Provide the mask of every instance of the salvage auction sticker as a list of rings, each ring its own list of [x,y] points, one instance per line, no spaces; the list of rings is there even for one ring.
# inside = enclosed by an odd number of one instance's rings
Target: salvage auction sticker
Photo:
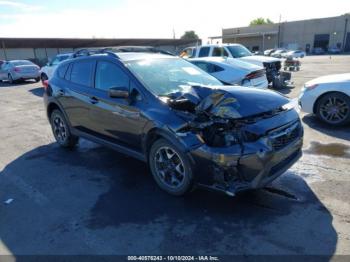
[[[219,258],[216,256],[129,256],[127,257],[128,261],[219,261]]]

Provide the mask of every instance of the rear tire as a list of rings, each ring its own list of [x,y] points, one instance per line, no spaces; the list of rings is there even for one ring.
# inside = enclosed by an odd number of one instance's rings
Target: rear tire
[[[193,175],[191,165],[189,160],[187,156],[176,146],[164,139],[159,139],[152,145],[148,158],[150,167],[153,177],[160,188],[170,194],[174,195],[179,196],[183,195],[187,193],[192,189],[193,181]]]
[[[72,135],[70,131],[69,125],[62,112],[61,111],[56,109],[51,114],[50,118],[50,122],[54,136],[58,144],[63,147],[68,148],[72,148],[78,143],[79,139],[79,137]]]
[[[316,112],[317,117],[324,122],[331,125],[336,126],[342,126],[350,123],[350,97],[344,94],[338,92],[335,92],[324,95],[317,103]]]

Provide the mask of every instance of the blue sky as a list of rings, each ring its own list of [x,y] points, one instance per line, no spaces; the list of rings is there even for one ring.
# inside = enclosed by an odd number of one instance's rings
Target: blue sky
[[[278,23],[280,13],[283,21],[287,21],[340,15],[350,11],[349,0],[335,0],[326,2],[314,1],[296,0],[289,4],[276,0],[251,0],[247,1],[221,0],[210,1],[196,0],[85,0],[62,0],[58,1],[48,0],[0,0],[0,37],[89,37],[150,38],[172,38],[174,28],[176,37],[180,37],[185,30],[195,30],[203,38],[220,35],[223,28],[249,25],[249,21],[257,17],[267,17]]]

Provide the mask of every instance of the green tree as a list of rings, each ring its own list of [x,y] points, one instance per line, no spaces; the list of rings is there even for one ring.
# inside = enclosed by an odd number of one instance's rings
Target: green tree
[[[253,20],[250,22],[250,26],[258,25],[273,24],[273,21],[268,18],[264,19],[266,18],[258,17],[260,18],[257,18]]]
[[[194,32],[196,31],[190,30],[192,31],[185,31],[185,32],[181,37],[181,39],[199,39],[198,35]]]

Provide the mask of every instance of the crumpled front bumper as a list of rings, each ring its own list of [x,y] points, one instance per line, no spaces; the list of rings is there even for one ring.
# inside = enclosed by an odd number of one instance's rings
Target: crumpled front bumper
[[[221,191],[232,196],[241,191],[251,189],[261,188],[267,185],[281,175],[293,165],[302,155],[303,133],[301,126],[298,135],[292,142],[282,148],[276,149],[271,145],[271,139],[268,135],[254,142],[248,143],[243,143],[243,146],[237,145],[224,148],[215,148],[204,145],[190,152],[196,164],[197,183],[201,186],[211,189]]]

